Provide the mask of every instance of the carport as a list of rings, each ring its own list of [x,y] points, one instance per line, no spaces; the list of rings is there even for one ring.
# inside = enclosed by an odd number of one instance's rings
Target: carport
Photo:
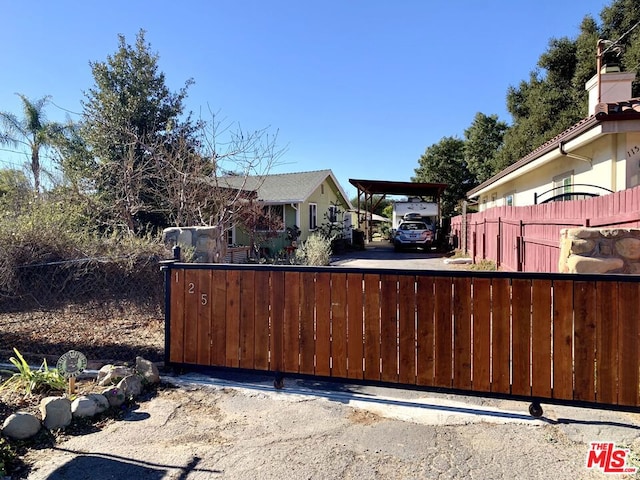
[[[437,203],[438,207],[438,217],[440,217],[440,202],[441,196],[447,185],[442,183],[429,183],[409,182],[355,179],[349,179],[350,183],[357,188],[357,211],[364,210],[372,213],[387,195],[405,195],[408,197],[420,197],[424,200]],[[372,232],[370,216],[363,219],[358,215],[358,228],[364,230],[366,239],[371,240]],[[381,195],[374,203],[374,195]]]

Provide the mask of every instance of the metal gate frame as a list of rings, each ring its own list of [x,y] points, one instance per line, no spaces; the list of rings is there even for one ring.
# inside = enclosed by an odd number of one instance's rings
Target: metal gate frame
[[[165,277],[165,365],[189,368],[198,366],[272,373],[278,382],[284,375],[528,401],[532,416],[542,416],[542,403],[640,412],[640,277],[631,275],[584,275],[507,272],[437,271],[253,265],[187,264],[167,260],[162,267]]]

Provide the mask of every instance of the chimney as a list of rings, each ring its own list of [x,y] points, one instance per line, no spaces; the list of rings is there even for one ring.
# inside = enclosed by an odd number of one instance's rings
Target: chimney
[[[613,103],[626,101],[632,98],[632,83],[636,76],[635,72],[620,72],[619,66],[604,65],[601,70],[601,88],[599,93],[598,90],[598,74],[594,75],[584,86],[589,93],[589,107],[588,114],[593,116],[597,103]],[[598,101],[598,92],[600,95],[600,100]]]

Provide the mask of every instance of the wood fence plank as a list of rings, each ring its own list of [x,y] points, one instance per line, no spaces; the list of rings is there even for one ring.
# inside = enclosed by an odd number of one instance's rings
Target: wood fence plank
[[[398,339],[397,322],[397,275],[382,274],[381,277],[381,355],[382,363],[381,380],[388,382],[398,382],[397,340]]]
[[[365,366],[364,379],[379,381],[381,376],[380,363],[380,334],[381,330],[380,301],[380,275],[368,272],[364,276],[364,350]]]
[[[210,356],[211,366],[226,366],[226,291],[226,272],[222,270],[212,270],[211,287],[212,292],[211,307],[211,326],[212,338]]]
[[[574,398],[578,400],[596,402],[595,387],[596,347],[596,290],[594,282],[575,281],[574,286],[574,314],[575,344],[574,348],[575,356],[575,381]]]
[[[295,272],[285,271],[285,297],[283,337],[283,365],[282,372],[299,373],[299,350],[300,346],[299,339],[300,317],[300,272]]]
[[[492,308],[493,312],[492,325],[492,392],[510,394],[510,289],[509,280],[504,278],[492,280]]]
[[[572,353],[573,347],[573,282],[568,280],[553,280],[553,398],[557,399],[572,400],[574,388],[573,381],[573,357]]]
[[[459,277],[453,279],[454,291],[453,303],[454,323],[453,327],[454,351],[454,369],[453,384],[454,388],[467,389],[471,389],[472,381],[471,358],[471,278],[465,278]]]
[[[197,338],[198,342],[197,347],[197,365],[210,366],[211,330],[211,272],[207,270],[197,270],[198,297],[197,300]]]
[[[596,372],[596,394],[598,403],[618,404],[618,343],[619,331],[618,298],[619,294],[617,282],[603,282],[596,283],[597,294],[596,321]]]
[[[184,363],[197,364],[198,335],[197,322],[199,302],[199,291],[197,270],[185,270],[185,283],[186,287],[185,302],[184,349]]]
[[[399,354],[398,371],[399,375],[398,379],[400,383],[409,384],[416,384],[416,278],[412,275],[400,275],[398,285],[398,335],[399,344],[398,348]]]
[[[452,358],[453,354],[452,345],[452,308],[451,304],[452,286],[451,279],[446,277],[436,277],[435,282],[435,307],[434,311],[435,349],[435,377],[434,386],[451,387],[453,374],[452,369]]]
[[[417,293],[416,297],[417,311],[417,384],[423,386],[432,386],[434,383],[434,340],[435,336],[434,331],[434,277],[429,277],[419,276],[417,279]]]
[[[312,272],[301,272],[300,323],[300,373],[307,374],[313,374],[315,371],[314,358],[315,360],[315,342],[314,338],[315,334],[314,328],[315,298],[315,274]]]
[[[531,395],[530,368],[531,317],[532,302],[531,281],[524,279],[514,279],[512,282],[512,394],[527,396]]]
[[[170,362],[180,363],[184,363],[184,348],[185,344],[184,337],[185,313],[185,269],[171,269],[171,276],[169,280],[171,283],[171,288],[170,292],[171,296],[170,303],[171,307],[170,316],[170,321],[169,358]]]
[[[532,390],[533,396],[544,397],[550,398],[552,390],[552,368],[552,348],[552,286],[551,281],[535,279],[532,283]]]
[[[633,282],[619,282],[619,345],[618,371],[619,387],[618,404],[629,406],[639,406],[639,339],[639,328],[638,313],[640,309],[640,284]]]
[[[240,331],[240,278],[239,271],[235,270],[228,270],[226,277],[226,354],[225,363],[227,367],[239,367]]]
[[[347,326],[348,324],[347,355],[348,360],[347,367],[347,374],[348,378],[363,379],[363,282],[363,274],[351,273],[347,275]]]
[[[345,273],[331,273],[331,342],[332,364],[331,376],[345,378],[347,373],[347,286]]]
[[[491,280],[487,278],[474,278],[472,286],[473,335],[473,374],[472,385],[474,391],[489,392],[491,387]]]
[[[271,296],[270,300],[271,306],[271,328],[270,351],[270,370],[277,372],[283,372],[283,351],[284,347],[283,343],[284,331],[285,299],[285,276],[283,271],[271,271]]]
[[[317,273],[316,278],[315,290],[316,306],[316,332],[315,375],[328,376],[331,374],[331,285],[331,278],[329,273]]]
[[[255,292],[255,272],[250,270],[245,270],[240,272],[240,314],[239,337],[239,366],[242,368],[253,369],[255,364]]]
[[[255,271],[255,296],[254,309],[255,315],[254,364],[254,368],[260,370],[269,370],[269,322],[270,300],[270,276],[269,271]]]

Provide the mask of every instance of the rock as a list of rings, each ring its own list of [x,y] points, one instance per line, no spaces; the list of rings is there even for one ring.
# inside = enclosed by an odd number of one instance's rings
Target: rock
[[[601,236],[600,230],[596,228],[570,228],[565,230],[568,238],[577,239],[584,239],[597,238]]]
[[[137,375],[131,375],[126,377],[119,382],[117,386],[119,388],[123,391],[126,398],[132,398],[136,397],[142,393],[143,386],[141,377]]]
[[[101,413],[109,409],[110,404],[107,398],[101,394],[91,393],[86,396],[96,403],[96,409],[97,413]]]
[[[616,251],[622,256],[629,259],[636,260],[640,259],[640,239],[636,238],[625,238],[618,240],[615,244]]]
[[[151,384],[159,383],[160,377],[158,369],[154,363],[145,359],[139,356],[136,359],[136,366],[135,368],[138,374],[142,376],[145,381]]]
[[[124,366],[117,366],[109,364],[104,366],[99,370],[97,379],[98,385],[102,386],[111,385],[115,385],[124,378],[133,374],[132,369]]]
[[[97,411],[96,404],[92,400],[85,396],[80,396],[74,400],[71,404],[71,410],[73,417],[91,417],[96,415]]]
[[[120,407],[124,403],[126,398],[123,390],[115,386],[103,390],[102,394],[107,400],[111,407]]]
[[[594,258],[575,255],[571,255],[567,260],[568,273],[604,273],[616,271],[624,267],[624,263],[622,259],[618,258]]]
[[[574,240],[571,242],[570,253],[573,254],[581,254],[590,252],[594,249],[595,245],[595,240]]]
[[[89,394],[76,398],[71,405],[72,415],[75,417],[91,417],[108,409],[110,405],[108,400],[104,395],[96,394]]]
[[[25,412],[19,412],[13,414],[6,418],[2,426],[1,433],[7,437],[18,440],[21,440],[29,438],[37,434],[41,428],[40,420],[32,414]]]
[[[61,397],[46,397],[41,400],[40,405],[40,410],[44,426],[50,430],[55,430],[66,427],[70,424],[72,419],[71,402],[69,399]]]

